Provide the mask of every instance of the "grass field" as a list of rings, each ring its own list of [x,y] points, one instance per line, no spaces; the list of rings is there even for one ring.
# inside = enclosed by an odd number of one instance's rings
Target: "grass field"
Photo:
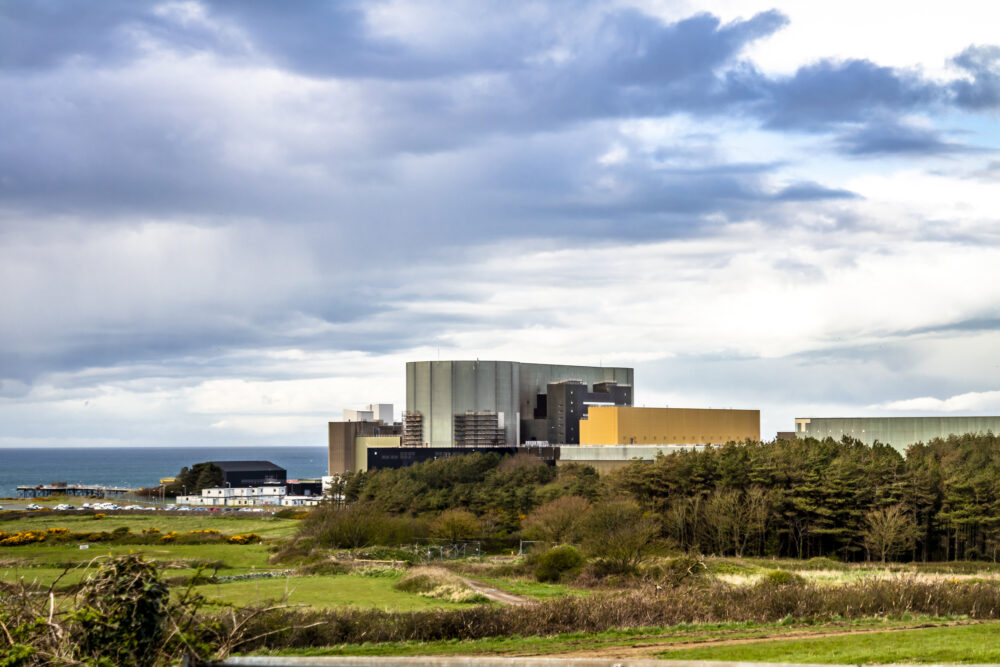
[[[551,598],[566,595],[589,595],[591,591],[576,589],[560,584],[545,583],[524,579],[514,579],[471,576],[473,578],[514,594],[539,599]]]
[[[170,530],[181,532],[202,529],[216,529],[227,535],[231,534],[254,532],[267,539],[288,536],[295,532],[299,524],[298,520],[253,516],[225,516],[154,513],[127,515],[109,514],[98,520],[89,515],[63,514],[44,512],[36,512],[11,521],[0,521],[0,531],[13,532],[21,530],[45,530],[49,528],[65,528],[73,532],[96,531],[111,531],[124,526],[136,534],[154,527],[162,532]],[[8,549],[0,548],[0,554],[4,554]]]
[[[260,579],[198,586],[194,589],[208,599],[244,606],[258,604],[266,601],[285,599],[287,603],[307,605],[318,608],[343,607],[374,607],[387,610],[406,611],[434,608],[459,608],[467,605],[423,597],[393,589],[398,577],[373,577],[350,574],[336,575],[289,577],[274,579]]]
[[[870,619],[829,624],[767,624],[743,623],[684,625],[667,628],[638,628],[592,633],[567,633],[549,637],[501,637],[473,640],[448,640],[428,642],[394,642],[357,644],[276,651],[275,655],[296,656],[403,656],[432,655],[584,656],[599,657],[620,657],[626,655],[636,658],[688,659],[686,650],[661,651],[667,645],[685,646],[707,642],[749,642],[759,640],[768,644],[787,643],[769,640],[787,635],[845,633],[844,638],[907,634],[921,630],[885,632],[885,630],[937,623],[953,622],[953,619],[938,619],[924,618],[905,621],[889,621],[881,619]],[[1000,623],[972,626],[950,626],[930,629],[940,631],[940,646],[950,645],[948,632],[982,627],[984,636],[1000,632]],[[758,644],[732,643],[733,651]],[[743,656],[724,659],[743,661]],[[917,662],[940,662],[929,658]],[[819,636],[806,642],[822,641]]]
[[[62,567],[85,563],[102,556],[135,553],[141,554],[144,558],[158,563],[192,567],[198,564],[217,564],[222,568],[242,568],[275,569],[266,562],[271,554],[265,544],[249,545],[234,545],[222,543],[187,545],[170,544],[158,545],[119,545],[93,544],[88,550],[80,550],[76,544],[50,544],[40,543],[18,547],[0,548],[0,564],[6,567],[23,566]]]
[[[657,657],[673,660],[858,664],[904,663],[1000,663],[1000,623],[992,622],[982,624],[900,630],[889,632],[857,633],[834,636],[775,641],[768,641],[663,651]]]

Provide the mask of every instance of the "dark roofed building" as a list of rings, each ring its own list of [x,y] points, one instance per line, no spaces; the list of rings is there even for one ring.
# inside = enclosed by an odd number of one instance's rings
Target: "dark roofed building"
[[[287,470],[269,461],[211,461],[216,466],[223,471],[223,483],[232,487],[246,487],[278,485],[285,486],[287,479]]]

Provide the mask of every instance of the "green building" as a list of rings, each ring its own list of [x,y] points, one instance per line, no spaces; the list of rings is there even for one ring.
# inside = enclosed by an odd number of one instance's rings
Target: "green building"
[[[819,439],[832,438],[838,441],[847,435],[870,445],[877,441],[904,451],[909,445],[921,442],[925,443],[933,439],[969,433],[982,434],[989,433],[1000,434],[1000,416],[936,416],[932,417],[866,417],[844,418],[795,418],[795,436],[801,438],[811,437]]]

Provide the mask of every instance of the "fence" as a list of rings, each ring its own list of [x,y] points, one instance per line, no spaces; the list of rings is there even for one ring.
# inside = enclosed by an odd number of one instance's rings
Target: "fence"
[[[426,561],[455,560],[466,558],[482,558],[481,542],[477,540],[451,542],[439,539],[430,538],[424,542],[403,548],[407,551],[413,553],[421,559]]]

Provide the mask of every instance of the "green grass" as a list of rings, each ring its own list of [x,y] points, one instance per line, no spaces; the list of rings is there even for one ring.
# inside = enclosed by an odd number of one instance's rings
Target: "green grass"
[[[933,622],[947,622],[953,618],[923,618],[905,620],[865,619],[827,624],[743,623],[687,624],[664,628],[634,628],[592,633],[567,633],[549,637],[500,637],[471,640],[448,640],[425,642],[418,641],[351,644],[337,646],[288,649],[266,653],[270,655],[297,656],[404,656],[429,655],[542,655],[605,649],[617,647],[640,647],[648,645],[653,652],[658,645],[675,643],[681,645],[716,640],[762,639],[780,634],[809,632],[818,634],[832,631],[845,632],[860,630],[904,627]],[[660,657],[672,658],[678,651],[658,653]]]
[[[75,544],[54,544],[38,543],[19,547],[0,548],[0,563],[6,567],[16,566],[37,566],[60,567],[71,564],[86,563],[101,556],[140,553],[144,558],[162,564],[173,563],[184,564],[221,562],[225,568],[240,568],[275,569],[267,561],[271,554],[266,545],[234,545],[222,543],[187,545],[172,544],[156,545],[124,545],[92,544],[89,549],[82,550]]]
[[[324,575],[251,580],[198,586],[195,590],[210,600],[246,606],[270,600],[279,600],[287,596],[287,603],[308,605],[317,608],[346,607],[372,607],[395,611],[409,611],[433,608],[460,608],[467,605],[422,597],[415,594],[398,591],[393,587],[399,577],[371,577],[349,574],[337,575]]]
[[[478,580],[505,591],[518,595],[539,599],[543,599],[568,595],[589,595],[590,591],[578,589],[574,589],[562,584],[543,583],[525,579],[513,579],[472,576],[472,579]]]
[[[900,663],[1000,663],[1000,644],[996,641],[1000,633],[1000,623],[993,622],[973,625],[912,629],[887,632],[845,634],[841,636],[750,643],[663,651],[657,657],[673,660],[863,664]]]
[[[22,567],[0,567],[0,581],[11,582],[22,580],[26,583],[35,583],[46,588],[58,580],[57,590],[61,590],[65,587],[75,585],[83,579],[88,571],[84,563],[75,568],[47,567],[26,566]],[[199,569],[188,567],[172,567],[160,569],[161,576],[168,580],[172,580],[193,577]],[[227,568],[218,572],[218,576],[231,576],[260,571],[260,568]],[[212,575],[213,569],[201,570],[206,577]]]
[[[215,529],[227,535],[241,533],[255,532],[266,539],[284,537],[294,534],[300,525],[299,521],[292,519],[266,518],[255,516],[195,516],[165,513],[154,513],[127,515],[108,515],[101,519],[96,520],[90,515],[58,514],[38,512],[11,521],[0,521],[0,531],[13,532],[24,530],[45,530],[49,528],[65,528],[73,532],[109,532],[123,526],[138,534],[153,527],[163,532],[170,530],[181,532],[204,529]],[[9,551],[14,548],[0,548],[0,558]]]

